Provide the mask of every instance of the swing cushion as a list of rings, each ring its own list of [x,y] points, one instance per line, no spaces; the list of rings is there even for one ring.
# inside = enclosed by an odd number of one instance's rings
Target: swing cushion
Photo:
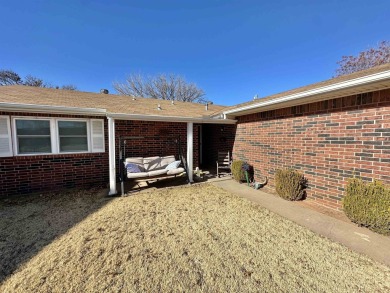
[[[148,172],[141,172],[139,173],[127,173],[127,178],[131,179],[142,178],[149,177]]]
[[[145,157],[143,160],[143,165],[146,172],[158,169],[162,168],[161,167],[161,158],[158,156],[154,156],[156,157]]]
[[[175,175],[183,173],[185,171],[184,168],[180,167],[175,169],[169,170],[168,169],[167,175]]]
[[[167,156],[161,157],[161,168],[165,168],[171,163],[175,161],[175,156],[173,155],[169,156]]]
[[[170,175],[176,175],[184,172],[184,168],[178,168],[180,161],[175,161],[175,155],[159,157],[140,157],[126,158],[125,163],[126,169],[129,164],[131,168],[127,169],[127,177],[131,179],[141,179],[151,177]],[[138,172],[133,172],[137,170],[133,165],[137,166],[139,170]],[[166,168],[171,164],[172,169]]]
[[[150,177],[162,175],[167,173],[167,170],[163,169],[160,169],[158,170],[149,171],[148,173],[149,178]]]

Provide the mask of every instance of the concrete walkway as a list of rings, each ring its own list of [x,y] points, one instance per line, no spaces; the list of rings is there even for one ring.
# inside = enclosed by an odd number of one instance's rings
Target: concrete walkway
[[[240,184],[232,180],[211,182],[216,186],[220,187],[230,192],[257,203],[267,209],[311,230],[316,233],[326,237],[343,245],[357,252],[364,254],[373,259],[389,266],[390,266],[390,237],[384,236],[373,232],[365,228],[362,228],[352,223],[348,223],[310,209],[298,205],[273,195],[257,190],[250,188],[243,184]]]

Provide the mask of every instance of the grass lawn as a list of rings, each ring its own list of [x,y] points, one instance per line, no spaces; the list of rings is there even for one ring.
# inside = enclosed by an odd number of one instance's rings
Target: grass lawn
[[[0,292],[165,292],[169,291],[242,292],[390,292],[390,268],[351,251],[246,200],[211,185],[204,184],[140,193],[124,198],[107,199],[96,191],[78,192],[39,197],[2,200],[0,204],[1,223],[0,236]]]

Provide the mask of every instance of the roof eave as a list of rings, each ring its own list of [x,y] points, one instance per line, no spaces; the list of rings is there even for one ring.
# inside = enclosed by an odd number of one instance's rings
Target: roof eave
[[[374,90],[382,89],[378,86],[374,87],[375,84],[380,84],[381,82],[390,81],[390,75],[390,70],[377,73],[341,82],[293,94],[288,95],[258,103],[245,106],[229,110],[222,112],[228,117],[232,117],[245,115],[253,113],[295,105],[303,104],[309,102],[316,102],[316,101],[339,97],[336,93],[354,94],[353,88],[357,93],[360,89],[364,89],[364,86],[372,85]],[[382,86],[384,88],[390,87],[390,82]],[[318,98],[308,100],[310,97],[316,97]],[[347,90],[352,90],[351,92],[347,92]],[[328,95],[334,95],[331,97]]]
[[[151,115],[133,114],[107,113],[107,117],[113,118],[117,120],[138,120],[145,121],[168,122],[181,122],[186,123],[190,122],[204,124],[235,124],[238,120],[230,119],[218,119],[207,116],[208,117],[187,117],[173,116]]]
[[[62,106],[42,105],[31,104],[9,103],[0,102],[0,110],[20,112],[32,112],[39,113],[62,114],[83,115],[106,116],[106,109],[90,108],[66,107]]]
[[[108,113],[106,109],[92,108],[85,108],[69,107],[46,105],[11,103],[0,102],[0,110],[11,112],[36,113],[59,114],[82,115],[105,116],[120,120],[137,120],[150,121],[173,122],[185,122],[202,123],[225,124],[235,124],[237,120],[227,119],[217,119],[209,116],[197,117],[166,116],[158,115],[127,114],[123,113]]]

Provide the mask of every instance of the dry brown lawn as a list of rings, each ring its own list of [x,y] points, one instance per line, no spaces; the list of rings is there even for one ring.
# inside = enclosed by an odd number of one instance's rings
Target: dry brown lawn
[[[181,291],[218,292],[390,292],[390,268],[375,262],[340,245],[317,235],[306,229],[250,202],[211,185],[204,184],[140,193],[124,198],[107,199],[95,191],[84,192],[2,201],[0,205],[1,221],[0,239],[1,279],[0,292],[177,292]]]

